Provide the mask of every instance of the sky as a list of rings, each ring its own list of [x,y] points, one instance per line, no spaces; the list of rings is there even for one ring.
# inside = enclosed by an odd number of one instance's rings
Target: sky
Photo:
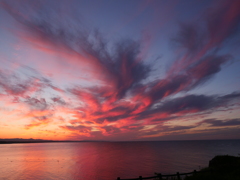
[[[0,138],[27,138],[55,140],[89,140],[126,141],[181,140],[219,139],[240,139],[240,0],[140,0],[123,1],[101,0],[90,1],[74,0],[17,0],[0,0],[0,7]]]

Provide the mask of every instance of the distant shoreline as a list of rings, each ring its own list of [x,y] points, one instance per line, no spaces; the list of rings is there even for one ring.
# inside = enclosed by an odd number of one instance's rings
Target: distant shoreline
[[[34,143],[67,143],[84,142],[124,142],[128,143],[135,142],[159,142],[161,141],[102,141],[86,140],[78,141],[64,140],[60,141],[50,140],[32,139],[0,139],[0,144],[17,144]],[[178,140],[162,141],[161,142],[171,142],[188,141],[218,141],[235,140],[240,140],[240,139],[218,139],[214,140]]]
[[[66,143],[81,142],[107,142],[105,141],[62,141],[46,140],[0,140],[0,144],[15,144],[30,143],[62,143],[62,142]]]

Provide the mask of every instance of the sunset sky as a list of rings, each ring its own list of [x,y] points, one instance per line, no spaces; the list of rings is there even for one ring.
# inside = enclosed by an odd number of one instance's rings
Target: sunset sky
[[[88,1],[74,0],[47,0],[43,1],[21,0],[0,0],[0,138],[27,138],[61,140],[109,140],[113,141],[138,140],[187,140],[210,139],[240,139],[240,0],[168,0],[103,0]]]

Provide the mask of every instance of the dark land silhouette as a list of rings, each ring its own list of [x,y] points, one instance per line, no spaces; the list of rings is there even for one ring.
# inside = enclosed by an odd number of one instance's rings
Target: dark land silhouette
[[[0,144],[6,144],[21,143],[36,143],[51,142],[55,142],[51,140],[34,139],[30,138],[30,139],[14,138],[12,139],[0,139]]]
[[[184,180],[240,180],[240,157],[225,155],[217,156],[216,156],[211,160],[209,162],[209,167],[203,169],[200,171],[206,171],[206,173],[202,173],[196,174],[190,177],[188,177]]]
[[[240,180],[240,157],[225,155],[218,155],[213,158],[213,159],[209,161],[209,166],[206,168],[204,168],[199,171],[194,170],[193,172],[184,173],[180,173],[178,172],[175,174],[162,175],[161,173],[155,173],[155,176],[149,177],[145,177],[139,176],[139,178],[129,179],[122,179],[118,176],[117,180],[140,180],[144,179],[165,180],[214,180]]]
[[[31,139],[33,138],[27,139],[18,138],[14,138],[12,139],[0,139],[0,144],[8,144],[23,143],[50,143],[65,142],[104,142],[106,141],[102,141],[86,140],[79,141],[73,140],[51,140],[35,139]]]

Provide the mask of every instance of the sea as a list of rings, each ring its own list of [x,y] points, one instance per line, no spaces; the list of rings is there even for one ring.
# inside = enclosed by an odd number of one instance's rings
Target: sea
[[[40,143],[6,144],[0,144],[0,180],[56,180],[116,180],[118,176],[122,179],[135,178],[141,176],[145,177],[154,176],[154,173],[170,174],[191,172],[208,166],[210,160],[217,155],[229,155],[240,156],[240,140],[200,140],[196,141],[174,141],[140,142],[76,142]]]

